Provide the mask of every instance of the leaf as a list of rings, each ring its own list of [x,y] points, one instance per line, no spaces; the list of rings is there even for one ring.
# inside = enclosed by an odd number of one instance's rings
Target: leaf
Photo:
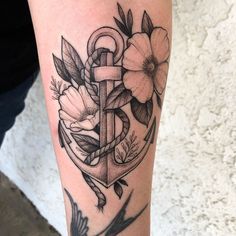
[[[58,100],[60,96],[63,92],[63,88],[61,79],[60,81],[58,81],[52,77],[50,89],[52,90],[53,94],[52,98],[56,100]]]
[[[117,3],[119,15],[124,24],[126,24],[126,20],[124,12],[120,4],[118,3]]]
[[[113,17],[118,27],[125,35],[129,36],[129,33],[127,28],[126,25],[125,25],[117,19],[118,18]]]
[[[77,52],[71,44],[66,40],[62,37],[62,59],[67,70],[70,75],[78,84],[79,85],[83,84],[84,82],[81,77],[81,71],[84,67],[84,66],[81,59]]]
[[[114,190],[117,195],[119,198],[120,200],[123,194],[123,189],[121,185],[117,182],[115,182],[114,185]]]
[[[150,17],[147,13],[148,12],[144,11],[142,22],[142,32],[147,33],[149,36],[150,37],[152,32],[154,28],[152,21]]]
[[[56,70],[59,76],[64,80],[68,82],[72,81],[71,80],[71,78],[65,66],[64,62],[53,54],[53,59]]]
[[[125,88],[123,83],[121,83],[121,84],[114,88],[108,96],[106,102],[105,110],[106,108],[106,110],[110,109],[114,109],[119,108],[125,105],[129,102],[130,102],[133,97],[132,98],[132,94],[130,90],[128,90]]]
[[[135,118],[141,123],[147,126],[148,126],[150,120],[152,116],[153,108],[153,104],[152,100],[150,100],[145,103],[141,103],[135,98],[134,97],[131,101],[131,110]]]
[[[120,179],[117,181],[123,185],[128,186],[128,184],[124,179]]]
[[[93,131],[97,133],[99,136],[100,132],[100,127],[99,123],[94,127]]]
[[[162,101],[160,96],[156,93],[157,103],[160,109],[162,109]]]
[[[127,26],[129,33],[130,36],[132,36],[132,32],[133,22],[133,17],[132,12],[129,8],[129,10],[127,14]]]
[[[72,136],[80,148],[84,151],[88,153],[91,153],[97,150],[98,148],[99,150],[99,141],[96,139],[90,136],[86,135],[78,134],[73,134],[72,132]]]
[[[126,18],[125,14],[120,4],[118,2],[117,4],[118,8],[118,12],[121,19],[121,21],[114,17],[114,19],[118,27],[126,36],[131,37],[132,35],[133,19],[132,13],[130,9],[129,10],[127,14],[127,21]]]
[[[116,161],[119,163],[123,163],[124,153],[119,150],[119,148],[116,148]]]

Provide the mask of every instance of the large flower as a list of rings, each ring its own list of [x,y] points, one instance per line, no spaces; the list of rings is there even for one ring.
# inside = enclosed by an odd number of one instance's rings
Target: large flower
[[[124,84],[126,88],[132,91],[132,95],[137,98],[138,102],[144,103],[151,99],[154,89],[160,96],[164,90],[166,85],[168,66],[168,60],[170,52],[169,45],[169,41],[167,31],[160,27],[154,29],[150,37],[145,33],[135,33],[128,41],[128,47],[124,53],[123,66],[128,70],[125,74],[123,80]]]
[[[59,115],[60,117],[64,122],[67,128],[68,128],[75,132],[77,131],[84,130],[91,130],[98,124],[99,120],[99,116],[98,107],[89,95],[85,87],[86,86],[80,86],[78,90],[72,86],[68,87],[59,98],[59,102],[61,107],[61,110],[59,110]]]

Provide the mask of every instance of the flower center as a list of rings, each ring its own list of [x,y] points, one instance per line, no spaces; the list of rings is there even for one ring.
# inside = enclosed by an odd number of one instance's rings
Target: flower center
[[[144,73],[150,77],[152,77],[152,79],[155,75],[157,70],[158,64],[157,60],[153,55],[145,59],[144,63],[143,64],[143,69]]]

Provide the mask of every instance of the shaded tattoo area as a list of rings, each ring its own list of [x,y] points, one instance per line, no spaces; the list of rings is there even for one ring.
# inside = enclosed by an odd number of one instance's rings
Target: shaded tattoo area
[[[124,189],[129,183],[123,178],[134,170],[142,162],[154,140],[156,129],[156,117],[153,111],[154,106],[161,110],[164,91],[166,86],[170,49],[168,34],[164,28],[154,25],[148,13],[144,10],[139,32],[133,32],[133,14],[130,8],[126,14],[118,3],[118,17],[114,17],[117,28],[105,26],[94,31],[88,40],[87,47],[87,59],[84,63],[77,51],[63,36],[61,40],[61,59],[53,54],[53,60],[59,79],[52,78],[51,87],[53,94],[53,99],[57,100],[60,107],[58,129],[60,145],[67,153],[69,158],[81,172],[84,179],[96,196],[98,201],[97,206],[102,211],[107,201],[105,192],[107,188],[113,187],[114,191],[118,198],[122,197]],[[132,126],[130,120],[134,121],[145,129],[144,136],[139,138]],[[111,40],[115,46],[111,47],[107,44],[97,47],[98,41],[104,37]]]
[[[141,209],[138,213],[133,216],[129,217],[126,217],[127,209],[128,206],[132,196],[132,191],[119,211],[106,228],[100,232],[95,235],[96,236],[113,236],[117,235],[124,230],[136,220],[144,211],[148,205],[148,204]],[[69,199],[71,206],[72,213],[70,227],[70,232],[71,236],[86,236],[88,235],[89,227],[88,225],[89,221],[87,217],[83,216],[82,212],[74,201],[70,193],[65,189],[66,194]]]
[[[70,235],[73,236],[87,236],[88,230],[89,232],[88,222],[88,218],[83,216],[82,212],[79,208],[77,204],[78,203],[75,203],[72,197],[69,192],[65,189],[64,189],[69,200],[71,205],[71,211],[72,213],[70,227]]]

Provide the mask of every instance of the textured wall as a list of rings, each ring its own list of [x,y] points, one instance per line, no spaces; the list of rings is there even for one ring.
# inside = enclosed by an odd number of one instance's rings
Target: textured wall
[[[174,34],[172,60],[159,137],[153,188],[152,211],[152,231],[154,236],[231,236],[236,235],[236,81],[236,5],[235,0],[174,0]],[[64,236],[65,232],[65,227],[63,203],[56,163],[51,144],[43,100],[41,85],[37,82],[28,98],[26,111],[19,117],[15,126],[8,134],[0,154],[0,169],[12,179],[26,194],[34,203],[40,211]]]

